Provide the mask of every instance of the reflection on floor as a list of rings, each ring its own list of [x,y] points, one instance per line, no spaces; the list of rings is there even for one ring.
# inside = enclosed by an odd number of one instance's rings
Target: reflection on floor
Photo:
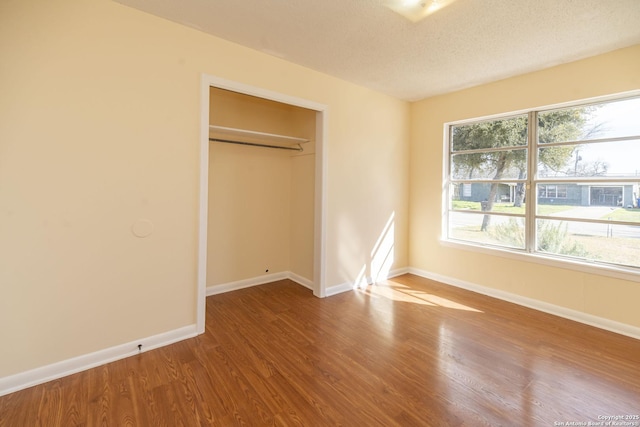
[[[628,338],[415,276],[403,275],[387,282],[324,299],[315,298],[310,291],[287,280],[207,298],[207,332],[201,336],[0,398],[0,426],[47,425],[58,426],[98,425],[191,425],[412,426],[540,426],[595,422],[606,416],[640,412],[640,341]]]

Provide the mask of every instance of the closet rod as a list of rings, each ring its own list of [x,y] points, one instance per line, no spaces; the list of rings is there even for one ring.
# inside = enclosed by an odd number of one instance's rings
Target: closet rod
[[[209,138],[209,141],[216,142],[228,143],[242,145],[262,147],[289,150],[298,151],[302,152],[303,150],[302,146],[298,143],[298,147],[291,147],[272,145],[259,143],[255,143],[240,141],[223,139],[215,138]]]

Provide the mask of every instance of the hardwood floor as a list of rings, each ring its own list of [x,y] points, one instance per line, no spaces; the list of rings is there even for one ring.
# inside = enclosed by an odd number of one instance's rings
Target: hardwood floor
[[[607,416],[640,414],[640,341],[636,340],[407,274],[376,286],[319,300],[310,291],[287,280],[207,298],[205,335],[18,392],[0,398],[0,426],[197,426],[202,425],[397,426],[552,426],[570,422],[597,422]],[[628,421],[640,425],[639,419]]]

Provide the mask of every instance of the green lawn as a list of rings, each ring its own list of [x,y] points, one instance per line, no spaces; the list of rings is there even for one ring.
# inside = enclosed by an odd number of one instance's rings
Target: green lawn
[[[615,221],[640,222],[640,209],[636,208],[619,208],[605,215],[600,219],[607,219]]]

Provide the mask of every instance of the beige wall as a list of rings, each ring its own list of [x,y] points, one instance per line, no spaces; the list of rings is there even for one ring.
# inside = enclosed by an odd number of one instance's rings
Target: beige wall
[[[105,0],[0,1],[0,303],[0,378],[195,323],[198,215],[200,76],[205,73],[327,105],[326,285],[333,286],[355,281],[361,275],[375,275],[390,251],[394,262],[386,268],[411,266],[582,311],[640,327],[640,288],[634,283],[448,248],[438,244],[442,163],[442,126],[445,122],[640,88],[640,46],[424,101],[412,105]],[[131,229],[140,219],[152,222],[154,231],[145,238],[136,237]],[[308,261],[290,258],[291,270],[308,271]],[[291,171],[307,170],[302,157],[294,159]],[[411,249],[408,238],[409,194],[411,198]],[[301,191],[292,184],[291,193]]]
[[[395,215],[393,268],[407,266],[408,154],[409,104],[106,0],[0,1],[0,266],[0,377],[16,373],[194,324],[196,314],[200,101],[201,72],[327,105],[327,177],[326,282],[329,287],[354,280],[362,269],[371,269],[372,250],[391,213]],[[139,219],[153,223],[153,232],[145,238],[135,237],[131,228]]]
[[[410,265],[418,269],[504,291],[635,326],[640,328],[640,311],[636,307],[640,298],[640,287],[639,283],[530,263],[447,247],[440,244],[443,138],[443,124],[452,121],[490,115],[633,90],[640,88],[640,45],[592,58],[417,102],[411,107],[411,159],[410,220],[411,228],[410,251]]]
[[[314,232],[315,111],[214,88],[210,92],[210,124],[308,139],[310,143],[305,143],[302,152],[244,146],[216,142],[210,143],[208,247],[207,287],[258,277],[263,275],[290,271],[313,282]]]

